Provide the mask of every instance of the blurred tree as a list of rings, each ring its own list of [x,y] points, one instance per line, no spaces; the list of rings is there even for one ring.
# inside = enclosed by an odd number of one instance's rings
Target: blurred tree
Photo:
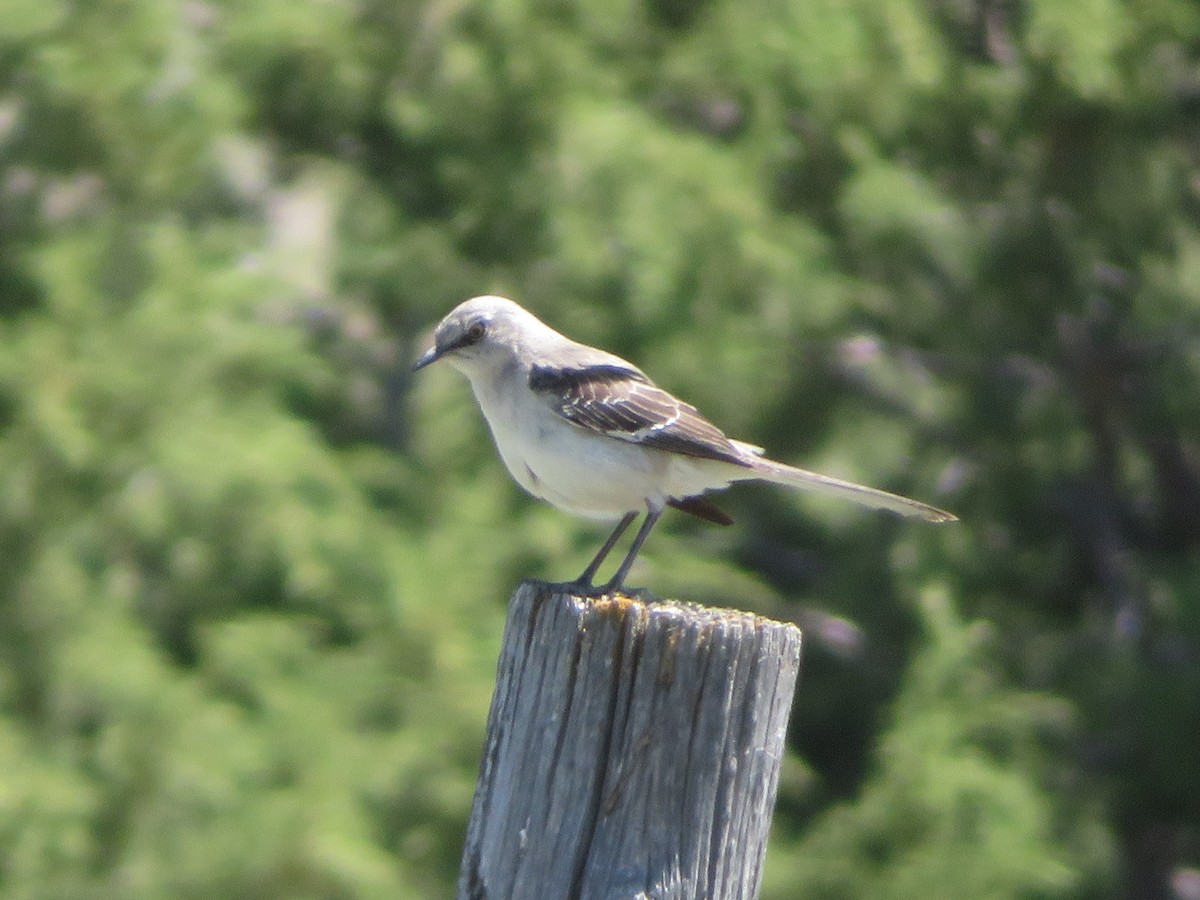
[[[592,528],[522,499],[499,466],[463,384],[435,371],[414,387],[406,367],[426,329],[465,295],[509,291],[563,330],[631,356],[729,430],[788,460],[925,498],[959,511],[964,523],[938,531],[749,487],[730,496],[739,526],[715,532],[669,517],[634,576],[661,591],[799,619],[811,639],[795,717],[796,760],[780,801],[781,844],[768,857],[775,896],[938,893],[940,884],[991,895],[1166,897],[1200,867],[1200,788],[1189,775],[1200,711],[1200,620],[1195,577],[1200,499],[1200,8],[1188,0],[707,1],[432,3],[4,0],[0,31],[0,896],[449,896],[508,589],[519,577],[572,575],[595,547]],[[992,634],[986,651],[949,610],[904,605],[936,582]]]
[[[892,709],[892,721],[879,742],[877,763],[854,803],[837,805],[811,823],[789,857],[782,848],[773,861],[766,897],[1039,897],[1081,892],[1084,870],[1096,877],[1111,852],[1103,828],[1072,825],[1052,803],[1046,786],[1053,778],[1044,760],[1045,736],[1067,734],[1067,706],[1047,698],[1001,688],[985,647],[995,637],[985,625],[959,623],[945,597],[931,590],[921,598],[924,640]]]

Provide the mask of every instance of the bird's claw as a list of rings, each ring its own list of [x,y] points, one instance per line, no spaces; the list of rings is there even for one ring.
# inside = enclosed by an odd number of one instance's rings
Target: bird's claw
[[[589,581],[585,581],[581,579],[576,579],[572,581],[559,583],[554,586],[565,592],[575,596],[594,598],[600,597],[609,592],[607,585],[596,585]]]
[[[569,582],[560,583],[554,586],[574,596],[596,599],[613,596],[629,597],[644,601],[652,601],[657,599],[647,588],[631,588],[620,585],[615,585],[610,582],[602,585],[598,585],[579,579]]]

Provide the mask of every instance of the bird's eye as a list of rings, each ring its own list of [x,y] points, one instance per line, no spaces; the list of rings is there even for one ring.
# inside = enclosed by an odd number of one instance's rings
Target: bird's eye
[[[467,331],[465,336],[467,344],[474,344],[479,342],[483,337],[485,333],[485,326],[479,322],[475,322]]]

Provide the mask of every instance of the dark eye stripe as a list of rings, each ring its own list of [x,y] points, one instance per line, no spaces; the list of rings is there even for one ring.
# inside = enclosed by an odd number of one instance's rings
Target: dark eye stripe
[[[476,323],[471,326],[445,347],[445,353],[462,348],[472,346],[480,342],[484,336],[486,331],[485,326],[481,323]]]

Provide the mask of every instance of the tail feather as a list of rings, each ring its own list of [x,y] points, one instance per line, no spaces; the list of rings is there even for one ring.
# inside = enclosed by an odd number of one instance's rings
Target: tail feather
[[[932,522],[957,521],[957,516],[927,504],[895,494],[787,465],[763,458],[753,460],[752,468],[758,477],[782,485],[843,498],[869,508],[888,510],[902,515],[919,518]]]

